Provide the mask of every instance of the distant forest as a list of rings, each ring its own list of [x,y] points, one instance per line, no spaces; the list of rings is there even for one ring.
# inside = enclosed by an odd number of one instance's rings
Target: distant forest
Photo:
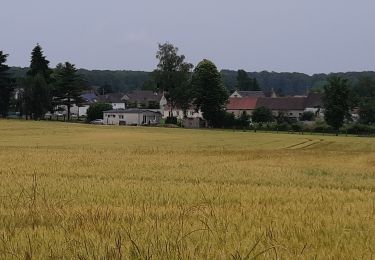
[[[303,73],[284,73],[262,71],[264,72],[249,72],[248,75],[252,78],[256,78],[260,86],[264,90],[269,90],[272,88],[280,95],[298,95],[305,94],[307,90],[312,88],[317,89],[321,88],[326,82],[328,76],[334,75],[348,79],[351,83],[355,84],[359,78],[368,77],[375,79],[375,72],[354,72],[327,74],[315,74],[311,76]],[[97,86],[110,85],[114,91],[127,92],[136,89],[142,89],[145,83],[150,80],[151,72],[118,70],[117,71],[103,70],[90,70],[80,69],[79,73],[83,75],[88,86]],[[221,72],[225,86],[229,90],[235,90],[237,83],[237,71],[223,70]],[[15,78],[20,78],[25,77],[28,68],[12,67],[11,71]]]

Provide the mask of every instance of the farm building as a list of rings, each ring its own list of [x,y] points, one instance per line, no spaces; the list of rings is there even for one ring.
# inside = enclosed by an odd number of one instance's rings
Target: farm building
[[[253,110],[257,107],[256,106],[258,98],[256,97],[245,97],[243,98],[229,98],[229,101],[226,107],[226,111],[229,113],[233,113],[236,117],[239,117],[245,111],[248,115],[252,115]]]
[[[159,124],[161,119],[161,113],[153,111],[144,109],[140,109],[134,108],[136,109],[122,109],[103,111],[103,124],[108,125],[152,125]]]
[[[287,117],[292,118],[299,119],[299,118],[305,111],[305,109],[306,97],[281,97],[277,98],[259,98],[256,106],[257,108],[262,107],[266,107],[272,110],[274,116],[276,116],[280,113],[284,113]]]

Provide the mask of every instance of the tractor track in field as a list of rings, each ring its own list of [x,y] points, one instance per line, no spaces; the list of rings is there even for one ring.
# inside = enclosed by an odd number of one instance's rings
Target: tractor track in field
[[[319,144],[320,145],[325,144],[329,145],[328,144],[332,142],[327,142],[327,143],[322,139],[318,140],[314,140],[307,138],[306,137],[305,141],[292,145],[285,147],[282,149],[289,150],[300,150],[314,147],[314,146]]]

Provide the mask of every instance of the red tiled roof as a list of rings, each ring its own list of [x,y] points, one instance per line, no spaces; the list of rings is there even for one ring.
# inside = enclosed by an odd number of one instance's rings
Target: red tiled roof
[[[231,98],[230,97],[229,102],[226,107],[228,111],[229,110],[252,110],[256,108],[256,106],[258,98],[256,97],[245,97],[241,98]]]
[[[284,111],[291,110],[303,110],[305,109],[306,97],[280,97],[276,98],[259,98],[257,102],[256,107],[266,107],[272,110],[286,110]]]

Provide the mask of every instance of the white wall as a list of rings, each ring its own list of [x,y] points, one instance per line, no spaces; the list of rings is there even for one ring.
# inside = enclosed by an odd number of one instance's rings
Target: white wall
[[[125,103],[111,103],[111,104],[114,110],[115,109],[125,109]]]
[[[166,118],[171,116],[176,117],[179,119],[184,119],[184,115],[183,110],[177,109],[173,109],[171,112],[168,108],[167,110],[164,110],[163,114],[163,118]],[[203,115],[201,111],[196,112],[195,110],[189,109],[187,112],[187,117],[190,118],[203,118]],[[171,113],[172,111],[172,115]]]
[[[152,113],[146,112],[142,112],[140,113],[104,113],[103,118],[103,123],[107,125],[119,125],[121,121],[122,122],[127,125],[140,125],[144,123],[148,124],[149,120],[151,123],[159,123],[160,121],[161,116],[158,116]]]
[[[240,117],[243,113],[244,111],[248,114],[246,115],[250,115],[251,116],[254,110],[226,110],[226,112],[231,113],[233,113],[236,117]]]

